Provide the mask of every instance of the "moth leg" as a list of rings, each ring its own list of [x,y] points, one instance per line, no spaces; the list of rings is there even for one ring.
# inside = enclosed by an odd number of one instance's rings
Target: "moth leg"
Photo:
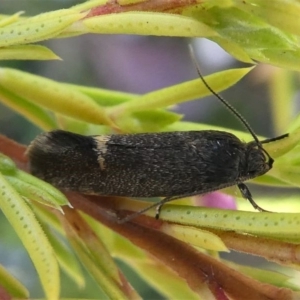
[[[249,201],[254,208],[255,209],[261,212],[270,212],[260,207],[253,199],[250,191],[247,186],[243,183],[239,183],[238,186],[239,189],[242,195],[245,199]]]
[[[178,196],[173,196],[167,197],[163,199],[159,202],[158,202],[156,206],[156,210],[155,219],[159,219],[159,216],[163,205],[168,202],[179,199],[191,196],[197,195],[200,193],[198,192],[196,193],[186,194]]]
[[[167,202],[177,199],[176,197],[167,197],[163,199],[156,205],[156,208],[155,219],[159,219],[159,217],[161,210],[162,206]]]
[[[156,208],[155,219],[158,219],[159,217],[160,212],[163,205],[164,204],[167,202],[180,198],[181,197],[167,197],[158,202],[159,203],[154,203],[151,205],[139,211],[133,213],[122,219],[118,220],[118,224],[122,224],[133,219],[134,218],[155,207]]]
[[[167,197],[163,199],[159,202],[158,203],[154,203],[151,205],[139,211],[133,213],[129,215],[128,216],[118,220],[118,224],[122,224],[131,220],[149,210],[155,207],[156,208],[155,219],[159,219],[160,212],[162,207],[165,203],[176,199],[182,198],[185,196],[179,197],[181,196],[175,196],[171,197]]]

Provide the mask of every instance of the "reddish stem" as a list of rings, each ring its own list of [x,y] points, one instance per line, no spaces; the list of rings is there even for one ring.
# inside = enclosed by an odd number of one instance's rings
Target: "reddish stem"
[[[164,12],[168,11],[169,12],[175,12],[179,13],[180,10],[186,7],[194,5],[199,4],[199,1],[195,0],[151,0],[139,2],[139,3],[124,5],[119,4],[119,2],[115,0],[111,0],[105,4],[91,9],[85,18],[88,18],[100,15],[125,12],[132,11]]]

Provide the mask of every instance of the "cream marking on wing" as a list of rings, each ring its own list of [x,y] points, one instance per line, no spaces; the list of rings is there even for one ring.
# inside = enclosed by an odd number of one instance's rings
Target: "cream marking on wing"
[[[97,146],[98,158],[98,162],[100,166],[101,170],[105,170],[105,155],[107,151],[107,143],[110,139],[112,137],[103,135],[104,136],[98,136],[93,138],[96,140]]]

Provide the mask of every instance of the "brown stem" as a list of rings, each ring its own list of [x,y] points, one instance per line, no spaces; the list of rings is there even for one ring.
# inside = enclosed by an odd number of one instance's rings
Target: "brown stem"
[[[300,245],[298,244],[277,240],[270,238],[266,238],[249,235],[242,234],[240,233],[208,229],[206,229],[220,237],[227,247],[236,251],[244,252],[245,253],[263,257],[269,261],[273,261],[277,263],[284,263],[285,265],[294,264],[300,264]]]
[[[194,5],[199,4],[199,1],[195,0],[154,0],[142,1],[134,4],[122,5],[116,0],[110,0],[105,4],[91,9],[87,16],[84,18],[88,18],[100,15],[133,11],[164,12],[168,11],[174,13],[176,10],[177,14],[182,8]]]
[[[5,290],[0,284],[0,299],[3,300],[11,300],[12,298],[7,291],[8,290]]]

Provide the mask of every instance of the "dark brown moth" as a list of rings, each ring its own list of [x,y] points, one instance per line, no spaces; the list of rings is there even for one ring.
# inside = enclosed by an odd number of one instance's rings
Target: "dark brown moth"
[[[150,133],[88,136],[85,136],[61,130],[57,130],[41,134],[31,143],[27,151],[31,173],[63,190],[77,191],[86,194],[98,194],[112,196],[143,197],[165,197],[161,201],[140,212],[135,213],[124,219],[128,220],[154,206],[157,207],[157,219],[161,206],[165,203],[176,199],[194,195],[204,194],[230,186],[237,185],[244,198],[248,199],[255,209],[263,211],[254,201],[244,181],[257,177],[266,173],[272,168],[273,160],[261,144],[286,137],[285,135],[272,139],[260,141],[246,121],[234,108],[208,86],[198,69],[199,76],[207,87],[222,103],[226,105],[245,126],[252,135],[254,140],[248,143],[244,143],[233,134],[223,131],[206,130],[202,131]]]
[[[273,161],[255,142],[243,143],[234,135],[226,132],[209,130],[204,131],[175,132],[113,135],[85,136],[60,130],[40,134],[30,145],[27,152],[29,158],[31,173],[63,190],[77,191],[86,194],[97,194],[115,196],[140,197],[166,197],[158,205],[176,199],[199,194],[204,194],[237,184],[243,196],[249,200],[256,209],[263,210],[254,201],[249,191],[243,182],[264,174],[272,168]]]

